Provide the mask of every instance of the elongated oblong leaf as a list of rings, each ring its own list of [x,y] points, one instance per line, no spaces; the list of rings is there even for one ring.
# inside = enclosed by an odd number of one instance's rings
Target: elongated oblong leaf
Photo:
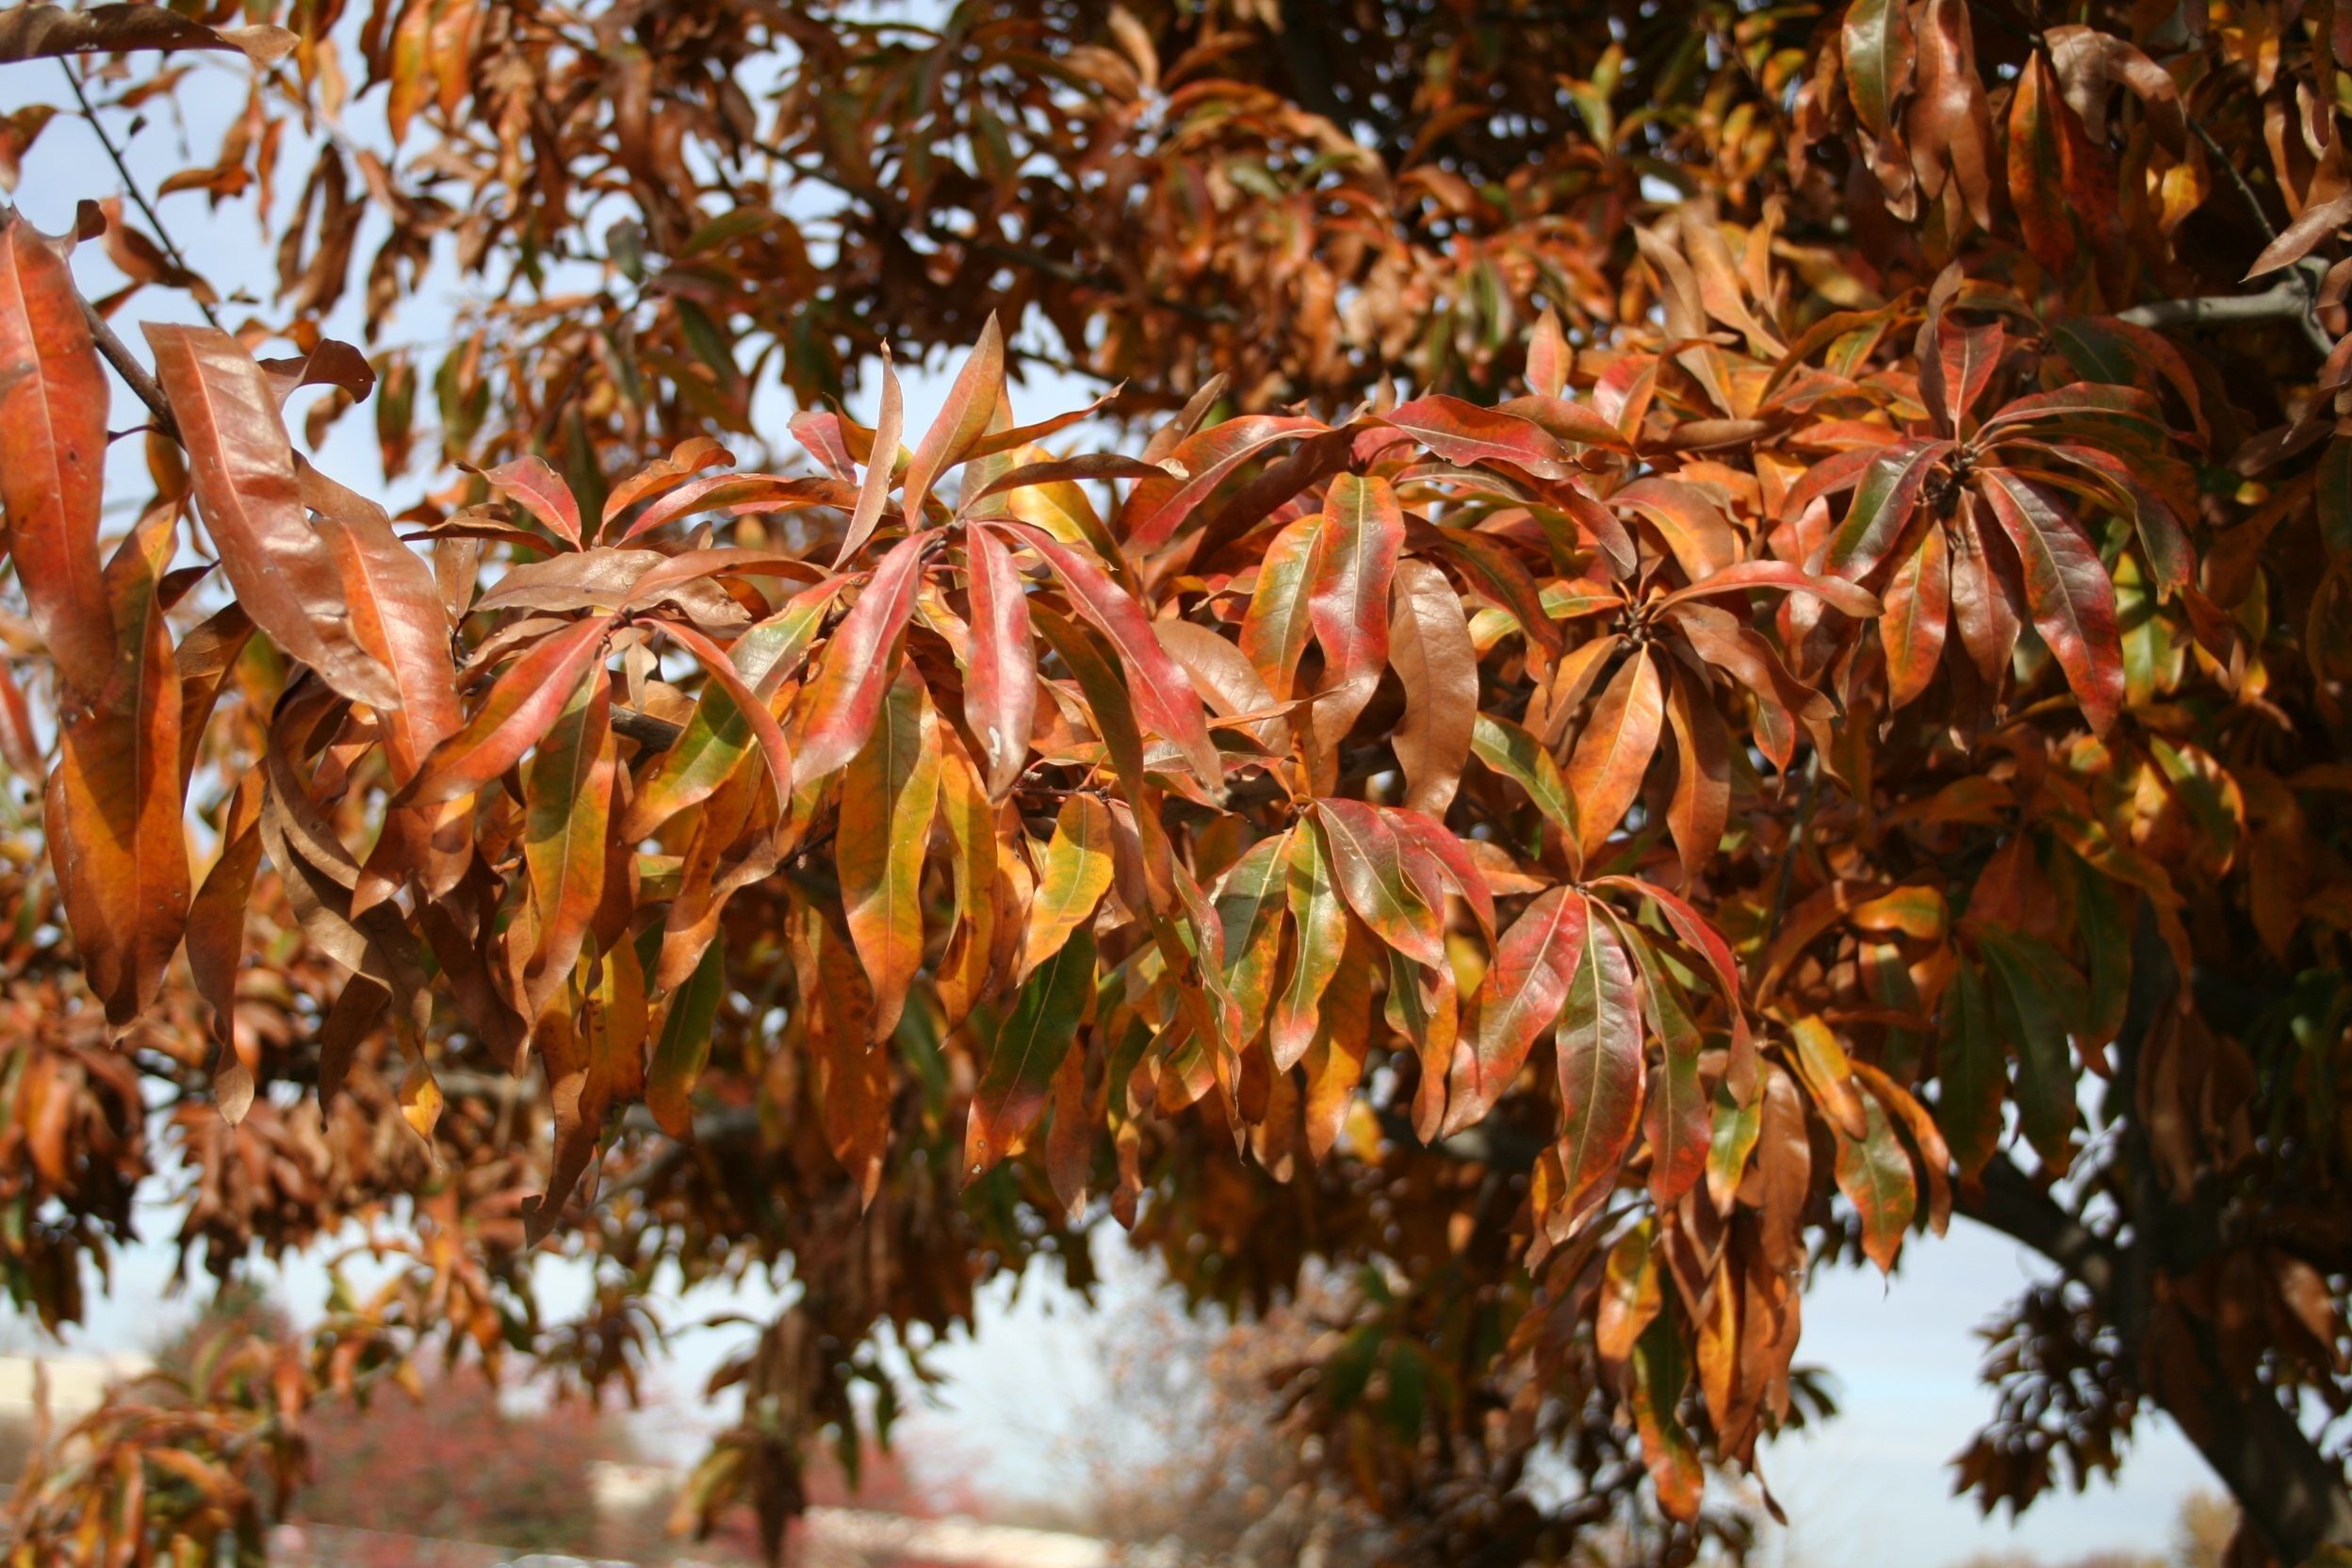
[[[1829,544],[1821,566],[1823,571],[1859,580],[1891,554],[1911,524],[1929,477],[1952,449],[1950,442],[1907,440],[1878,452],[1865,470],[1844,519]]]
[[[607,840],[616,768],[610,724],[610,688],[600,671],[575,681],[564,709],[540,743],[525,780],[525,854],[536,923],[536,945],[526,972],[534,1015],[547,992],[565,979],[580,956],[603,894],[609,859]]]
[[[1572,1215],[1582,1212],[1611,1184],[1636,1134],[1642,1109],[1645,1074],[1639,982],[1630,958],[1606,922],[1589,919],[1557,1032],[1556,1054],[1562,1111],[1561,1158],[1567,1180],[1559,1208]]]
[[[1169,472],[1165,478],[1143,480],[1131,494],[1121,518],[1124,542],[1136,550],[1151,550],[1165,543],[1234,469],[1275,443],[1322,433],[1328,428],[1321,421],[1302,416],[1251,415],[1233,419],[1188,436],[1170,452],[1159,454]]]
[[[1393,490],[1384,481],[1342,474],[1333,479],[1327,496],[1322,533],[1309,601],[1310,622],[1326,659],[1326,684],[1312,711],[1313,727],[1325,751],[1332,750],[1369,701],[1390,653],[1390,591],[1406,528]]]
[[[238,601],[260,629],[292,657],[311,665],[335,691],[384,711],[399,708],[400,690],[390,673],[353,638],[341,572],[325,540],[311,524],[303,504],[294,454],[268,375],[236,339],[211,327],[149,324],[145,329],[161,383],[179,424],[199,506]]]
[[[1390,661],[1405,691],[1405,714],[1393,742],[1408,783],[1406,806],[1440,817],[1452,800],[1471,754],[1479,696],[1478,656],[1459,597],[1442,570],[1417,557],[1398,563],[1391,614]]]
[[[1440,910],[1430,906],[1407,865],[1407,843],[1383,811],[1363,803],[1345,799],[1325,799],[1315,804],[1340,890],[1360,919],[1384,942],[1414,962],[1433,966],[1446,963]]]
[[[180,683],[157,588],[177,539],[170,510],[151,513],[110,561],[105,580],[118,640],[137,655],[106,704],[68,707],[61,718],[58,765],[50,777],[44,821],[65,911],[88,981],[115,1025],[128,1024],[155,996],[188,917],[190,885],[179,775]]]
[[[1021,971],[1024,976],[1055,953],[1090,917],[1114,878],[1113,822],[1109,808],[1097,796],[1080,793],[1066,799],[1045,851],[1024,934]]]
[[[2094,732],[2104,734],[2121,710],[2125,694],[2125,674],[2117,626],[2114,585],[2099,554],[2076,520],[2048,490],[2005,470],[1991,467],[1980,476],[1985,500],[2017,554],[2030,617],[2066,676]]]
[[[94,698],[113,678],[118,666],[115,628],[101,567],[98,535],[106,444],[107,386],[67,263],[56,247],[13,211],[0,220],[0,500],[8,518],[8,543],[33,620],[70,690]]]
[[[1891,1272],[1904,1233],[1917,1211],[1917,1182],[1909,1155],[1896,1135],[1886,1112],[1875,1097],[1864,1096],[1865,1132],[1859,1138],[1838,1134],[1834,1169],[1838,1185],[1861,1217],[1863,1252],[1884,1272]]]
[[[1563,448],[1551,433],[1533,421],[1473,404],[1446,395],[1435,394],[1398,404],[1384,420],[1448,461],[1468,466],[1500,464],[1548,479],[1566,479],[1572,470]]]
[[[911,614],[930,537],[914,533],[894,546],[878,564],[858,600],[832,633],[822,658],[794,759],[795,787],[804,787],[843,766],[865,745],[894,672],[891,651]]]
[[[1566,774],[1567,786],[1575,799],[1583,853],[1588,861],[1598,854],[1636,799],[1664,727],[1663,693],[1656,662],[1647,649],[1640,649],[1625,662],[1603,694],[1578,741]]]
[[[1075,1039],[1094,989],[1096,946],[1091,931],[1079,930],[1028,978],[1012,1010],[991,1042],[988,1061],[972,1104],[964,1146],[963,1173],[967,1182],[989,1170],[1034,1124],[1044,1108],[1055,1072]]]
[[[1321,1001],[1342,964],[1348,943],[1348,921],[1319,825],[1311,818],[1302,819],[1291,831],[1285,876],[1285,895],[1292,934],[1290,967],[1276,997],[1270,1021],[1270,1041],[1277,1071],[1287,1071],[1306,1055],[1321,1024]]]
[[[895,1031],[911,981],[922,964],[924,940],[920,879],[939,786],[940,758],[937,718],[922,681],[907,670],[892,681],[878,722],[843,778],[836,850],[847,927],[874,990],[872,1035],[877,1040]]]
[[[1276,533],[1260,564],[1250,605],[1242,623],[1239,645],[1277,701],[1288,699],[1310,632],[1309,599],[1314,588],[1325,522],[1324,514],[1319,511],[1293,521]]]
[[[882,366],[883,387],[880,412],[857,501],[834,563],[836,570],[854,558],[871,537],[881,517],[895,473],[903,425],[903,394],[886,347]],[[910,507],[909,516],[919,519],[919,505]]]
[[[965,675],[966,720],[981,743],[990,798],[1002,799],[1018,780],[1027,761],[1037,698],[1037,664],[1027,597],[1010,554],[987,528],[973,525],[966,532],[972,632]]]
[[[1221,784],[1223,767],[1208,731],[1204,709],[1188,677],[1161,644],[1137,601],[1115,582],[1086,552],[1058,543],[1039,530],[1027,525],[1012,525],[1023,542],[1040,555],[1062,582],[1075,607],[1109,639],[1119,656],[1137,718],[1180,747],[1200,780],[1214,790]]]
[[[645,1102],[662,1131],[680,1140],[691,1140],[693,1128],[690,1096],[708,1061],[716,1017],[725,993],[725,953],[719,942],[709,945],[689,979],[670,996],[647,1071]]]
[[[940,410],[909,459],[903,494],[903,507],[910,528],[922,527],[924,504],[939,477],[971,451],[988,429],[1002,395],[1004,380],[1004,348],[1001,329],[991,314],[951,386]],[[883,452],[879,460],[888,466],[892,455]]]
[[[456,674],[450,652],[449,617],[430,568],[398,535],[383,509],[305,467],[302,482],[304,499],[320,516],[319,528],[341,568],[354,637],[389,672],[400,692],[400,704],[387,717],[387,756],[396,786],[408,783],[440,742],[457,730],[464,719],[455,693]]]
[[[586,618],[543,638],[512,662],[463,729],[440,743],[401,793],[402,799],[429,805],[477,791],[513,767],[546,733],[580,685],[581,673],[600,658],[612,624],[608,617]]]
[[[197,23],[161,5],[112,2],[83,8],[46,5],[21,5],[0,16],[0,63],[93,52],[115,53],[139,51],[235,50],[261,66],[272,65],[296,47],[297,35],[277,25],[255,25],[221,28]]]
[[[1518,1074],[1535,1039],[1559,1018],[1587,945],[1588,905],[1579,890],[1557,886],[1537,896],[1500,939],[1463,1029],[1470,1052],[1456,1058],[1443,1133],[1447,1135],[1480,1119]]]

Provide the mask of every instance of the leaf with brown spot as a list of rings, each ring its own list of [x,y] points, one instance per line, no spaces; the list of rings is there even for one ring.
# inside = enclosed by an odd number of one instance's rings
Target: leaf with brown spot
[[[981,743],[989,797],[1001,800],[1012,790],[1028,760],[1037,696],[1036,654],[1024,585],[1008,551],[988,528],[975,524],[965,531],[972,632],[965,671],[965,710],[967,722]]]

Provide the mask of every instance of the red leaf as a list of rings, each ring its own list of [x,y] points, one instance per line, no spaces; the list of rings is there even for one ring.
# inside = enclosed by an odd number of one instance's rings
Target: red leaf
[[[966,456],[986,433],[1002,396],[1004,382],[1004,350],[1001,331],[993,313],[960,369],[939,414],[908,460],[901,506],[910,530],[923,528],[924,503],[940,475]],[[874,461],[890,465],[894,455],[882,452],[878,431]]]
[[[871,1037],[884,1039],[897,1027],[911,982],[923,962],[924,940],[920,882],[939,787],[941,765],[937,718],[925,688],[910,668],[903,668],[890,688],[879,721],[849,766],[842,784],[836,851],[846,924],[874,990]]]
[[[535,921],[535,946],[526,967],[527,1021],[534,1021],[548,999],[571,977],[604,894],[609,858],[607,841],[617,762],[610,726],[610,690],[601,671],[585,671],[561,693],[565,700],[562,712],[540,742],[526,778],[524,851]]]
[[[435,747],[463,724],[451,651],[449,620],[430,567],[399,537],[383,509],[305,466],[302,478],[302,498],[320,517],[319,531],[339,561],[355,639],[388,670],[400,694],[399,707],[386,717],[386,754],[395,786],[406,785]]]
[[[1951,592],[1944,529],[1932,526],[1922,531],[1918,546],[1898,567],[1886,585],[1885,615],[1879,620],[1878,632],[1886,661],[1889,709],[1901,709],[1923,694],[1934,678],[1946,638]]]
[[[2321,241],[2352,220],[2352,194],[2344,194],[2309,206],[2260,253],[2241,281],[2247,281],[2298,262]]]
[[[1950,583],[1952,621],[1985,685],[1997,689],[2012,657],[2021,626],[2015,602],[2022,596],[2022,590],[2015,585],[2018,573],[2016,554],[2001,532],[1984,527],[1976,495],[1964,492],[1951,526]]]
[[[1389,655],[1390,590],[1405,531],[1401,510],[1387,482],[1349,474],[1334,477],[1328,492],[1309,601],[1309,619],[1328,663],[1325,684],[1308,716],[1323,751],[1332,752],[1373,695]]]
[[[883,388],[879,416],[856,505],[834,562],[837,570],[846,564],[870,539],[882,515],[893,480],[902,439],[903,394],[885,345],[882,364]],[[911,505],[907,513],[910,528],[920,528],[920,509]]]
[[[1660,601],[1661,607],[1697,597],[1755,589],[1782,589],[1810,595],[1848,615],[1863,618],[1878,615],[1882,609],[1878,596],[1842,578],[1814,576],[1783,562],[1756,561],[1731,565],[1716,571],[1692,585],[1669,594]]]
[[[1821,570],[1855,580],[1865,578],[1894,550],[1908,529],[1929,476],[1952,449],[1951,442],[1908,440],[1877,452],[1867,466],[1845,517],[1821,562]]]
[[[1538,895],[1501,939],[1462,1030],[1470,1050],[1456,1055],[1442,1135],[1447,1137],[1482,1119],[1519,1072],[1536,1037],[1559,1017],[1586,945],[1589,908],[1580,891],[1557,886]]]
[[[465,728],[441,743],[397,799],[402,802],[427,805],[476,792],[512,768],[547,732],[579,687],[583,671],[599,659],[612,623],[606,616],[580,620],[533,645],[506,669]]]
[[[1331,798],[1315,802],[1315,810],[1324,829],[1337,883],[1346,901],[1381,940],[1414,962],[1434,967],[1446,961],[1440,911],[1429,906],[1407,868],[1405,843],[1384,812],[1357,801]]]
[[[1530,420],[1437,393],[1399,404],[1385,416],[1384,423],[1406,433],[1448,462],[1470,466],[1499,464],[1548,479],[1566,480],[1575,470],[1564,449],[1550,433]]]
[[[1329,427],[1319,420],[1301,416],[1245,416],[1194,433],[1161,459],[1172,471],[1168,476],[1142,481],[1130,495],[1122,514],[1124,542],[1145,551],[1165,543],[1233,470],[1274,443],[1326,432]]]
[[[795,763],[795,787],[803,787],[844,766],[863,745],[874,725],[896,662],[890,653],[911,615],[932,534],[915,533],[896,544],[875,567],[856,604],[834,629],[814,679]]]
[[[518,504],[555,536],[576,549],[582,546],[582,529],[578,504],[567,483],[542,457],[528,455],[482,472],[482,476],[499,494]]]
[[[968,585],[971,598],[972,637],[965,673],[965,714],[969,725],[981,743],[990,799],[1003,799],[1021,776],[1028,757],[1037,695],[1037,663],[1026,594],[1010,554],[985,526],[972,525],[966,531]]]
[[[1668,812],[1669,827],[1678,850],[1686,888],[1693,887],[1700,871],[1718,854],[1728,821],[1731,793],[1731,733],[1714,705],[1710,681],[1683,662],[1667,663],[1667,715],[1677,753],[1675,783]]]
[[[0,220],[0,501],[8,519],[8,540],[34,622],[70,690],[94,698],[114,676],[118,662],[114,624],[99,559],[98,535],[106,455],[108,391],[66,260],[23,216],[11,212]]]
[[[1478,658],[1459,596],[1441,569],[1416,557],[1398,564],[1390,627],[1390,661],[1403,687],[1406,711],[1392,739],[1408,784],[1405,804],[1413,809],[1442,816],[1452,800],[1471,753],[1479,696]]]
[[[1913,162],[1922,192],[1932,200],[1940,195],[1948,177],[1957,184],[1968,211],[1980,227],[1991,229],[1990,201],[1993,139],[1989,106],[1975,57],[1967,0],[1925,0],[1917,14],[1917,92],[1906,117]]]
[[[1565,776],[1576,802],[1581,850],[1587,862],[1597,857],[1637,797],[1663,727],[1664,708],[1659,674],[1648,648],[1638,648],[1625,662],[1603,694],[1580,735]]]
[[[760,745],[776,795],[780,815],[789,808],[794,778],[794,761],[788,739],[763,696],[746,681],[729,652],[694,628],[673,619],[658,623],[663,634],[677,641],[696,657],[710,678],[725,689],[750,726]]]
[[[1208,731],[1202,704],[1188,677],[1160,643],[1139,603],[1112,580],[1087,554],[1058,543],[1042,531],[1027,524],[1009,524],[1005,529],[1037,551],[1060,579],[1076,608],[1109,638],[1119,657],[1138,720],[1179,746],[1201,781],[1214,790],[1221,785],[1222,764]]]
[[[2029,613],[2075,693],[2094,731],[2103,734],[2120,710],[2125,695],[2125,678],[2112,581],[2095,547],[2081,527],[2050,492],[2001,468],[1981,470],[1981,490],[2018,554]]]
[[[179,680],[156,586],[177,542],[171,510],[158,508],[120,548],[105,573],[116,640],[135,656],[103,705],[68,705],[61,714],[58,766],[51,776],[45,802],[46,829],[66,914],[90,988],[116,1026],[129,1023],[155,997],[188,919],[190,890],[179,770]]]

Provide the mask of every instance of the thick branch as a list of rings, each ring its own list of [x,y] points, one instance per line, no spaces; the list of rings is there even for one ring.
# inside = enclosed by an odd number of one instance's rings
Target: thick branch
[[[614,733],[636,743],[646,752],[662,751],[676,743],[683,732],[683,727],[634,709],[615,705],[612,711],[612,727]]]
[[[2278,321],[2296,321],[2309,343],[2323,358],[2331,352],[2334,345],[2315,316],[2325,265],[2307,259],[2288,268],[2269,288],[2251,295],[2208,296],[2147,303],[2117,313],[2120,320],[2154,330],[2181,330]]]
[[[2178,329],[2292,319],[2309,317],[2310,297],[2299,273],[2293,273],[2261,293],[2237,296],[2211,296],[2160,302],[2134,306],[2117,314],[2119,320],[2156,330]]]
[[[2075,1217],[2003,1156],[1986,1167],[1979,1185],[1961,1189],[1954,1203],[1961,1214],[2028,1246],[2058,1266],[2064,1273],[2103,1298],[2115,1287],[2118,1262],[2112,1245]]]
[[[2180,1331],[2193,1345],[2197,1365],[2156,1380],[2148,1393],[2176,1422],[2229,1489],[2275,1557],[2282,1562],[2303,1563],[2326,1545],[2352,1546],[2352,1501],[2341,1467],[2314,1444],[2272,1388],[2231,1373],[2218,1354],[2210,1324],[2180,1315]],[[2147,1286],[2127,1277],[2124,1259],[2108,1240],[2090,1229],[2004,1158],[1986,1168],[1980,1188],[1961,1193],[1956,1205],[1963,1214],[2038,1251],[2096,1298],[2102,1319],[2120,1328],[2137,1317],[2125,1297]],[[2144,1348],[2135,1334],[2127,1336],[2127,1348],[2137,1358]],[[2177,1340],[2165,1349],[2179,1354]]]

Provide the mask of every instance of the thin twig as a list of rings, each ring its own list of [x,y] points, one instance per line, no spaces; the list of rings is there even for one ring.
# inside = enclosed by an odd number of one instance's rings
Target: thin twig
[[[2228,177],[2262,231],[2266,241],[2276,241],[2278,232],[2251,185],[2210,131],[2199,122],[2188,118],[2187,124]]]
[[[78,297],[90,335],[101,353],[143,404],[148,407],[160,433],[174,440],[179,439],[179,428],[168,400],[152,373],[138,360],[89,301]]]
[[[2140,309],[2161,317],[2168,310],[2186,305],[2190,311],[2164,319],[2137,321],[2133,312],[2123,313],[2123,318],[2152,327],[2180,326],[2280,319],[2299,319],[2305,337],[2324,358],[2332,352],[2333,343],[2316,318],[2320,283],[2299,263],[2277,285],[2263,294],[2232,300],[2170,302]],[[2249,181],[2209,130],[2199,121],[2185,117],[2189,127],[2226,175],[2267,241],[2276,241],[2278,233]],[[2237,305],[2236,311],[2195,307]]]
[[[194,272],[129,169],[123,155],[104,126],[69,62],[61,57],[57,61],[83,115],[117,170],[126,191],[149,222],[172,261],[186,275]],[[199,295],[190,293],[206,321],[217,330],[224,330],[209,304]]]

